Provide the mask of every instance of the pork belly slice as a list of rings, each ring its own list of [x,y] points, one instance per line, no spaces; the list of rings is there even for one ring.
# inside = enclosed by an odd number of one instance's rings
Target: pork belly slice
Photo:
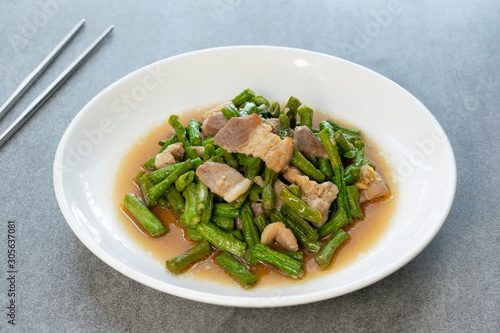
[[[250,180],[244,177],[235,169],[223,163],[210,162],[206,162],[196,169],[196,174],[203,183],[213,192],[223,197],[227,202],[231,202],[238,198],[241,194],[245,193],[251,184]]]
[[[327,221],[331,204],[336,198],[339,191],[336,185],[330,182],[324,182],[320,184],[310,179],[294,167],[289,167],[285,173],[284,176],[287,180],[296,185],[300,188],[302,195],[302,199],[308,206],[317,210],[321,213],[322,218],[320,224],[314,224],[315,227],[320,227]]]
[[[276,135],[280,134],[279,133],[279,125],[280,123],[279,118],[270,118],[263,121],[268,124],[272,127],[272,133]]]
[[[266,226],[261,235],[261,243],[262,243],[268,246],[272,245],[275,241],[287,251],[294,251],[294,252],[299,250],[298,242],[295,236],[291,230],[287,228],[283,222],[277,221]]]
[[[247,155],[262,158],[268,167],[276,172],[280,172],[287,167],[291,159],[293,152],[293,140],[288,137],[282,140],[276,135],[272,133],[272,129],[270,125],[263,123],[262,119],[256,114],[253,114],[248,116],[231,118],[227,124],[219,131],[215,137],[215,144],[223,148],[230,153],[242,153]]]
[[[295,146],[302,154],[308,158],[313,159],[317,157],[329,158],[324,147],[320,140],[316,137],[309,127],[305,126],[299,126],[295,128],[293,133],[293,137],[295,141]]]
[[[379,198],[386,195],[390,193],[390,189],[384,181],[379,175],[371,166],[367,165],[363,165],[361,168],[362,178],[354,184],[359,188],[359,198],[361,203]]]
[[[179,142],[174,144],[169,145],[163,152],[156,155],[155,160],[155,165],[156,169],[160,169],[169,165],[177,163],[181,161],[185,152],[183,145],[183,143]]]
[[[251,209],[253,213],[253,216],[254,218],[261,214],[263,212],[261,206],[261,202],[252,202],[251,200],[250,205]]]
[[[273,184],[273,189],[275,193],[275,207],[277,210],[281,210],[281,205],[282,207],[283,203],[279,198],[279,195],[281,191],[281,189],[287,186],[285,183],[283,183],[278,177]]]
[[[227,120],[221,111],[222,108],[231,104],[231,102],[225,102],[206,112],[202,117],[202,132],[205,137],[213,136],[217,134],[221,128],[222,129],[227,123]]]

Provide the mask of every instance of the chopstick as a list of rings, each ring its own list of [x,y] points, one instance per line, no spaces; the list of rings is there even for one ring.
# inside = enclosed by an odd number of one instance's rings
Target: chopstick
[[[78,68],[92,53],[110,33],[115,27],[111,25],[81,54],[36,98],[0,135],[0,148],[4,145],[27,120],[37,112],[40,108],[60,87]]]
[[[15,104],[36,81],[44,72],[48,67],[76,35],[81,29],[86,21],[85,19],[81,19],[78,23],[61,41],[46,57],[21,83],[16,89],[0,107],[0,120],[6,115]]]

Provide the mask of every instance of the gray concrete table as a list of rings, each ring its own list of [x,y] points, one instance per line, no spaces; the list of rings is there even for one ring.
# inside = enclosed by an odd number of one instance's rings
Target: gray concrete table
[[[3,1],[0,5],[0,101],[4,100],[80,18],[87,18],[87,25],[70,46],[0,125],[2,130],[110,23],[117,27],[110,39],[0,151],[0,331],[41,332],[243,331],[440,332],[500,332],[499,237],[500,195],[498,169],[499,158],[500,52],[500,3],[496,0],[470,1],[309,1],[255,1],[229,0],[201,1],[106,1],[26,0],[22,1]],[[58,208],[52,185],[52,165],[57,145],[69,122],[90,99],[111,83],[128,73],[154,61],[189,51],[211,47],[242,44],[290,46],[335,55],[371,68],[401,85],[423,102],[443,126],[454,148],[458,169],[458,187],[455,201],[444,227],[426,249],[406,266],[374,285],[338,298],[306,305],[272,309],[244,309],[202,304],[161,293],[127,278],[98,259],[72,233]],[[7,221],[15,221],[17,261],[16,292],[16,327],[8,324]]]

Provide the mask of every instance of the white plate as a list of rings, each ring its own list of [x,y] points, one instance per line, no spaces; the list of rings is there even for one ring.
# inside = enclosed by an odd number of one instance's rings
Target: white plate
[[[90,101],[77,115],[64,134],[57,151],[54,166],[54,186],[59,205],[69,225],[81,241],[96,255],[112,267],[136,281],[165,292],[190,299],[214,304],[248,307],[281,306],[300,304],[331,298],[363,288],[389,275],[410,261],[428,245],[444,223],[453,202],[456,186],[456,164],[451,146],[439,123],[415,97],[390,80],[366,68],[332,56],[296,49],[261,46],[243,46],[210,49],[185,54],[166,59],[140,69],[115,82]],[[165,121],[169,115],[189,108],[230,99],[245,88],[250,88],[272,100],[285,101],[291,95],[297,96],[306,105],[333,114],[363,130],[387,155],[396,179],[398,205],[388,230],[377,244],[363,257],[344,268],[320,278],[281,288],[256,288],[249,290],[237,289],[168,274],[162,264],[152,260],[129,239],[118,223],[112,193],[111,175],[122,154],[142,135],[159,121]]]

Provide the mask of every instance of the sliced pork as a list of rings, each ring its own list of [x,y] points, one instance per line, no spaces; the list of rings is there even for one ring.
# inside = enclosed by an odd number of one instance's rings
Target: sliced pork
[[[221,111],[222,108],[231,104],[231,102],[226,102],[221,104],[210,110],[205,113],[202,118],[202,131],[203,135],[207,137],[216,135],[220,129],[221,129],[227,124],[227,120]]]
[[[242,225],[242,221],[241,219],[237,217],[236,219],[235,217],[235,223],[236,229],[241,230],[243,229]]]
[[[284,223],[278,221],[267,225],[263,231],[261,235],[261,243],[269,246],[275,241],[280,245],[286,250],[291,251],[298,251],[299,249],[296,237],[295,236],[292,231],[285,226]]]
[[[280,134],[279,133],[279,126],[280,122],[278,118],[270,118],[265,120],[265,122],[269,124],[272,128],[272,133],[276,135]]]
[[[293,151],[293,140],[288,137],[282,140],[276,135],[272,133],[272,129],[270,125],[263,123],[262,119],[256,114],[248,116],[233,118],[219,131],[215,137],[215,144],[223,148],[230,153],[236,152],[260,158],[265,162],[267,167],[277,172],[281,172],[289,163],[291,159]]]
[[[377,178],[377,174],[373,168],[367,164],[361,166],[361,179],[354,184],[361,190],[364,190],[369,188],[369,184],[374,180]]]
[[[368,165],[363,165],[361,168],[362,176],[361,180],[355,184],[359,189],[359,197],[361,203],[379,198],[384,196],[390,193],[390,189],[384,181],[372,167]]]
[[[163,152],[156,155],[155,160],[155,165],[156,169],[160,169],[169,165],[181,162],[185,152],[183,143],[179,142],[174,144],[169,145]]]
[[[262,213],[263,212],[262,210],[261,203],[259,202],[250,202],[250,206],[253,213],[253,216],[256,217]]]
[[[288,186],[279,179],[276,179],[274,183],[273,184],[273,189],[275,193],[275,207],[277,210],[281,210],[281,205],[282,207],[283,203],[279,198],[279,195],[281,191],[281,189]]]
[[[206,162],[196,169],[196,174],[203,183],[213,192],[223,197],[227,202],[231,202],[238,198],[241,194],[245,193],[251,184],[250,180],[244,177],[236,170],[226,164],[213,162]]]
[[[339,191],[336,185],[330,182],[324,182],[320,184],[311,180],[297,169],[293,167],[287,169],[284,175],[286,179],[300,188],[302,195],[302,199],[308,206],[317,210],[321,213],[322,218],[320,224],[313,224],[317,227],[320,227],[327,221],[330,207],[332,202],[335,200]]]
[[[309,127],[305,126],[299,126],[295,128],[293,136],[294,140],[296,141],[295,146],[302,154],[308,158],[313,159],[317,157],[329,158],[324,147],[320,140],[316,137]]]

